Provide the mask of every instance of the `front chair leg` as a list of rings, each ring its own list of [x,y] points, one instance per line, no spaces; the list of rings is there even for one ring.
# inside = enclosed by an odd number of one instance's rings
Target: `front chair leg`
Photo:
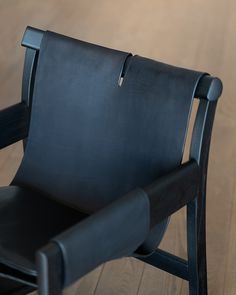
[[[62,290],[63,289],[62,282],[62,258],[61,251],[58,246],[54,243],[50,243],[39,251],[36,256],[38,276],[38,295],[62,295]]]
[[[200,194],[196,199],[190,202],[187,206],[187,238],[188,248],[189,282],[189,295],[207,295],[207,274],[206,251],[206,233],[205,224],[206,226],[205,217],[206,214],[205,209],[205,194]]]

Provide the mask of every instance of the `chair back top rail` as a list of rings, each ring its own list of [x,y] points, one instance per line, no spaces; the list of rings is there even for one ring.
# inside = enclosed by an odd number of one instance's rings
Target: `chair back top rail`
[[[210,76],[204,76],[200,81],[197,88],[196,87],[195,96],[197,98],[205,99],[209,101],[213,101],[217,100],[220,96],[222,92],[222,84],[221,80],[216,77]],[[37,51],[39,51],[44,32],[44,31],[39,29],[28,26],[24,34],[21,45],[25,47],[33,49]]]

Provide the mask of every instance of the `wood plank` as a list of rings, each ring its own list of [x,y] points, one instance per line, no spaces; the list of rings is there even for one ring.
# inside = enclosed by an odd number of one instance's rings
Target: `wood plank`
[[[139,289],[141,280],[143,273],[144,267],[144,263],[133,258],[124,258],[115,261],[107,262],[105,265],[100,279],[96,290],[94,294],[97,295],[108,295],[113,294],[122,295],[126,294],[132,295],[136,295]]]
[[[82,278],[77,282],[71,286],[66,289],[64,293],[66,295],[74,295],[81,294],[91,295],[95,294],[102,271],[103,271],[104,265],[102,265],[91,272]]]

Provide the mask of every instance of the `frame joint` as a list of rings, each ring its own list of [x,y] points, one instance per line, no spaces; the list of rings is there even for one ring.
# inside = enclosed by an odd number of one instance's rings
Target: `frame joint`
[[[21,44],[22,46],[37,50],[40,50],[40,47],[44,32],[43,30],[37,29],[33,27],[27,26],[27,27],[23,36],[23,38]]]

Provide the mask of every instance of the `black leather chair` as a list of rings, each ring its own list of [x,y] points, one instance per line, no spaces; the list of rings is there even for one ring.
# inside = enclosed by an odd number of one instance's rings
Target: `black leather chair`
[[[60,295],[63,289],[105,261],[125,256],[133,256],[188,281],[191,295],[207,295],[205,220],[205,194],[208,157],[211,133],[217,101],[222,91],[221,81],[205,73],[179,68],[125,52],[114,50],[80,41],[51,32],[28,27],[23,38],[22,45],[26,47],[26,54],[22,90],[22,102],[0,111],[0,149],[23,139],[25,150],[22,162],[11,184],[0,189],[0,294],[25,294],[37,288],[41,295]],[[187,204],[188,261],[157,248],[167,227],[170,215]],[[193,98],[200,98],[198,110],[193,131],[188,163],[182,163],[182,158]]]

